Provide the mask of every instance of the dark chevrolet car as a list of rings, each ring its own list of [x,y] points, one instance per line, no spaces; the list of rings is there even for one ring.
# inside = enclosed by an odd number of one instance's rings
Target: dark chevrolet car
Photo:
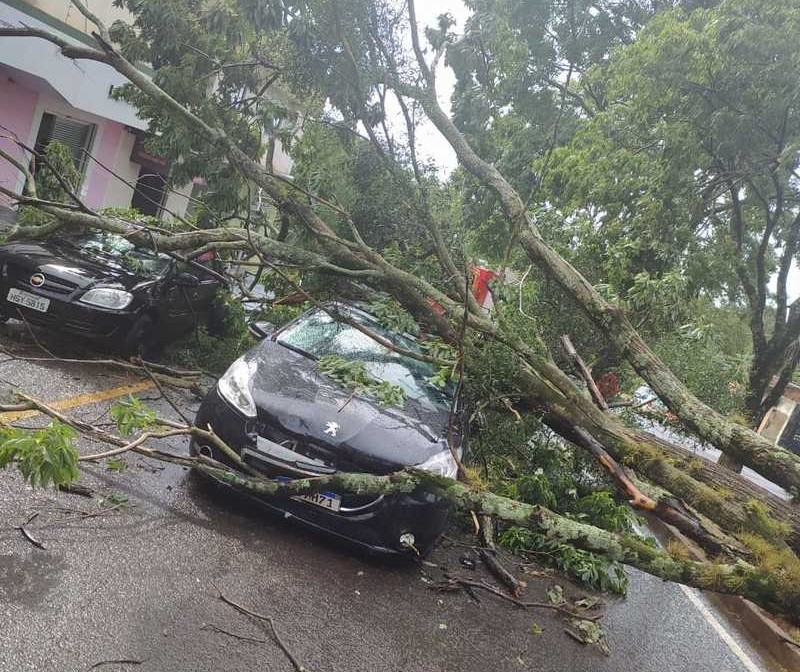
[[[426,380],[435,373],[430,365],[387,349],[351,325],[338,321],[322,310],[314,308],[263,340],[233,364],[203,401],[196,418],[196,426],[210,426],[229,445],[239,452],[244,461],[268,476],[279,480],[326,475],[339,471],[386,474],[411,466],[454,478],[458,469],[446,442],[452,396]],[[368,550],[374,555],[426,554],[444,530],[449,512],[448,504],[429,493],[419,491],[408,495],[363,496],[345,492],[325,492],[307,497],[258,499],[267,507]],[[363,362],[373,377],[401,386],[407,398],[402,408],[381,406],[367,396],[353,395],[318,370],[317,359],[330,354]],[[372,316],[354,307],[336,305],[338,309],[401,347],[412,350],[419,347],[414,339],[383,329]],[[225,456],[211,446],[192,443],[191,451],[225,462]]]
[[[155,355],[162,343],[190,330],[198,323],[205,324],[212,320],[215,294],[219,285],[214,276],[195,265],[184,264],[166,255],[136,246],[117,234],[96,232],[77,235],[54,236],[44,241],[19,241],[0,246],[0,319],[14,317],[51,330],[87,338],[127,355]]]

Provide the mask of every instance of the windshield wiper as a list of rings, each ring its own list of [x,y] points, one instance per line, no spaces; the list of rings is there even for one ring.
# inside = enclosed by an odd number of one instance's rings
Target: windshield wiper
[[[276,339],[275,342],[286,348],[291,350],[303,356],[311,359],[317,361],[318,357],[307,351],[301,348],[285,342],[278,339]]]

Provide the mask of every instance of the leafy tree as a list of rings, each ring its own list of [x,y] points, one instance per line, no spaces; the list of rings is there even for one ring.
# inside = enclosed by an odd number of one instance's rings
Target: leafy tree
[[[800,459],[720,416],[689,391],[640,336],[624,312],[561,256],[540,233],[539,210],[531,212],[519,190],[454,124],[438,103],[435,72],[452,38],[448,19],[426,34],[430,51],[425,55],[412,0],[404,8],[374,0],[251,3],[243,0],[209,6],[188,0],[126,2],[137,18],[135,31],[117,27],[113,37],[78,0],[72,1],[97,27],[96,46],[75,45],[24,26],[0,28],[0,36],[36,35],[57,45],[65,57],[103,61],[127,77],[133,85],[126,93],[160,134],[159,142],[193,173],[240,177],[245,187],[232,190],[233,201],[257,188],[279,209],[287,229],[233,225],[176,233],[44,202],[26,191],[16,198],[54,217],[45,227],[19,227],[11,236],[46,236],[58,227],[87,226],[123,233],[136,243],[191,253],[213,244],[243,250],[270,262],[348,280],[391,295],[427,330],[435,333],[457,353],[457,367],[465,369],[468,356],[504,372],[498,384],[526,415],[530,414],[599,461],[622,492],[637,507],[661,515],[717,555],[747,556],[746,548],[770,546],[781,552],[779,563],[696,563],[658,550],[629,535],[586,525],[543,506],[505,499],[477,485],[438,480],[412,473],[381,477],[345,474],[283,485],[188,461],[193,466],[257,493],[290,496],[328,487],[363,492],[395,492],[426,485],[458,505],[497,515],[508,522],[540,532],[546,538],[697,586],[743,593],[771,609],[800,613],[796,582],[800,537],[792,509],[767,495],[754,511],[754,486],[734,475],[726,492],[715,491],[713,466],[700,464],[689,471],[679,450],[630,427],[597,407],[553,360],[530,320],[508,300],[488,317],[469,292],[464,239],[416,155],[416,120],[422,111],[452,145],[470,178],[501,207],[496,221],[506,226],[500,247],[527,257],[547,281],[555,284],[583,311],[598,335],[610,341],[687,425],[726,452],[788,488],[800,488]],[[419,269],[410,252],[378,235],[370,246],[350,213],[331,193],[327,198],[272,173],[265,122],[275,118],[274,103],[259,93],[269,79],[262,55],[268,46],[275,48],[281,82],[289,92],[311,91],[316,100],[328,100],[340,129],[362,129],[419,221],[420,238],[431,253]],[[620,468],[620,461],[684,500],[698,515],[666,496],[650,497]],[[386,100],[393,96],[407,126],[401,140],[388,128]],[[156,70],[152,80],[131,64],[133,59],[148,59]],[[423,353],[418,357],[445,365],[437,356]],[[703,524],[702,515],[714,520],[719,528]],[[413,47],[410,54],[403,39],[405,29]]]
[[[643,272],[664,281],[676,272],[685,280],[687,298],[701,293],[715,300],[743,303],[748,315],[753,356],[744,400],[755,424],[780,396],[798,361],[797,339],[800,334],[800,305],[788,301],[788,278],[797,251],[800,217],[797,205],[797,144],[800,137],[800,116],[796,113],[798,88],[792,74],[796,66],[797,9],[793,3],[730,0],[713,9],[677,10],[661,13],[648,23],[632,44],[616,52],[608,64],[592,70],[578,86],[585,91],[602,91],[603,104],[567,145],[555,151],[548,193],[556,195],[561,213],[583,223],[579,239],[587,245],[583,264],[594,263],[600,275],[617,277],[615,290],[624,295],[635,290],[636,280]]]

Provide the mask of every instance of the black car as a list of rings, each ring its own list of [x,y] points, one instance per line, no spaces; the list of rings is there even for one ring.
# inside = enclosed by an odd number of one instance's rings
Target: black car
[[[277,480],[334,474],[338,471],[386,474],[411,466],[455,478],[458,471],[447,438],[453,391],[440,389],[427,380],[435,373],[431,365],[388,349],[351,325],[335,319],[327,311],[314,308],[269,336],[233,363],[202,403],[195,422],[200,428],[209,426],[252,467]],[[418,491],[411,494],[367,496],[343,492],[325,492],[306,497],[258,499],[269,508],[359,546],[376,555],[425,555],[445,529],[450,506],[429,492]],[[403,407],[382,406],[366,395],[354,395],[319,371],[317,359],[330,354],[363,362],[373,377],[401,386],[407,396]],[[420,350],[415,339],[385,329],[369,314],[353,306],[337,305],[336,311],[345,311],[349,319],[357,321],[404,349]],[[226,457],[215,447],[193,443],[190,450],[227,463]]]
[[[53,331],[84,337],[123,354],[153,356],[161,344],[191,330],[195,325],[214,323],[215,296],[220,282],[199,263],[190,264],[133,244],[123,237],[112,233],[96,232],[76,235],[53,236],[43,241],[19,241],[0,246],[0,318],[18,318]],[[203,262],[209,266],[215,262],[207,257]]]

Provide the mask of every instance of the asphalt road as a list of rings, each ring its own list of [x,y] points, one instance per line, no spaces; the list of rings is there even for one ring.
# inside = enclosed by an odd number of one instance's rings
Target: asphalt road
[[[317,672],[360,671],[471,672],[533,670],[540,672],[753,672],[774,669],[698,594],[632,571],[630,592],[626,600],[609,600],[603,623],[611,655],[575,642],[564,634],[564,621],[552,611],[520,609],[486,594],[476,603],[463,593],[441,593],[429,589],[444,567],[470,574],[458,562],[465,549],[445,542],[424,565],[393,567],[375,564],[259,510],[247,501],[226,496],[181,468],[129,454],[124,471],[111,471],[101,463],[82,467],[81,482],[97,490],[94,499],[29,488],[16,473],[0,471],[0,672],[112,670],[151,672],[292,671],[291,663],[262,628],[218,599],[219,590],[250,609],[272,617],[281,639],[306,669]],[[0,359],[0,386],[13,384],[50,402],[142,382],[104,367]],[[527,600],[545,600],[546,589],[559,582],[570,597],[582,592],[561,577],[530,575]],[[108,422],[109,401],[79,404],[66,413],[98,423]],[[138,393],[167,417],[175,414],[153,389]],[[46,549],[36,548],[14,527],[39,514],[27,527]],[[198,401],[175,391],[175,399],[190,412]],[[103,450],[102,445],[81,439],[80,452]],[[124,506],[90,517],[82,513],[95,513],[126,498]],[[18,424],[37,426],[43,417],[22,418]],[[184,439],[172,440],[170,449],[187,451]],[[132,663],[98,663],[113,660],[141,661]],[[259,640],[240,639],[220,630]],[[0,346],[10,341],[0,333]],[[533,635],[534,623],[544,631]]]

